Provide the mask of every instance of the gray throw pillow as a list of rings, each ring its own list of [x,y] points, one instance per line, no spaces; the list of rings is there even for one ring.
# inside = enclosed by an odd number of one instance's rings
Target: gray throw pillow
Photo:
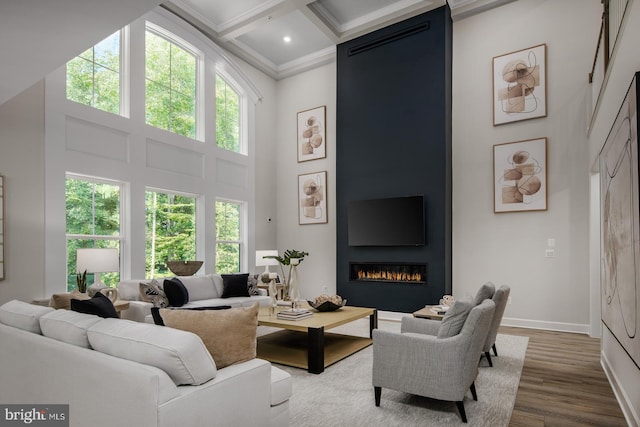
[[[492,299],[495,292],[495,285],[491,282],[487,282],[481,286],[476,295],[473,302],[474,306],[481,304],[485,299]]]
[[[467,318],[469,313],[473,306],[471,301],[463,299],[455,301],[453,305],[449,309],[443,318],[437,334],[437,338],[445,338],[452,337],[459,334]]]

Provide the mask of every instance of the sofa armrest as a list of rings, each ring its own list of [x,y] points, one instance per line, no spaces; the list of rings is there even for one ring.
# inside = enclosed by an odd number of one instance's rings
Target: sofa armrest
[[[131,320],[139,322],[145,322],[145,317],[151,314],[152,303],[141,301],[129,301],[129,308],[125,310],[121,311],[120,316],[123,319]]]
[[[403,317],[401,321],[401,332],[404,333],[409,332],[437,336],[439,328],[442,322],[439,320],[435,320],[419,318],[409,317]]]
[[[185,426],[208,425],[233,426],[265,426],[269,424],[270,412],[271,363],[258,358],[228,366],[217,371],[216,378],[204,384],[197,386],[184,386],[178,387],[181,396],[160,405],[158,409],[160,426]]]

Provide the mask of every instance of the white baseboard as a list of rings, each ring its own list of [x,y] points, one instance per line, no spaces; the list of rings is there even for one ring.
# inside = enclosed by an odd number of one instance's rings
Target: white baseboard
[[[525,319],[509,318],[503,317],[501,324],[503,326],[520,327],[532,329],[538,329],[573,333],[590,334],[590,328],[588,324],[581,324],[533,320]]]
[[[604,352],[601,352],[601,365],[606,375],[623,414],[629,426],[633,426],[637,427],[640,423],[640,418],[635,412],[633,408],[629,403],[629,398],[624,390],[620,385],[620,382]]]
[[[590,334],[590,329],[588,324],[578,324],[558,322],[554,322],[533,320],[512,318],[505,318],[502,319],[501,325],[505,326],[520,327],[534,329],[548,330],[573,333]],[[412,313],[384,311],[378,310],[378,320],[400,322],[402,317],[412,316]]]

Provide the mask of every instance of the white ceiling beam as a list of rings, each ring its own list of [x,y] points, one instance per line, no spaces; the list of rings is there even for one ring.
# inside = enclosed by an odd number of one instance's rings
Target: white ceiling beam
[[[340,42],[341,33],[339,29],[337,28],[319,12],[317,10],[314,4],[309,4],[299,9],[311,23],[317,27],[332,43],[337,44]]]
[[[295,1],[288,0],[278,0],[273,2],[267,7],[254,9],[246,13],[239,16],[235,19],[222,25],[218,34],[221,40],[226,41],[234,39],[255,29],[265,24],[274,19],[292,12],[298,8]]]

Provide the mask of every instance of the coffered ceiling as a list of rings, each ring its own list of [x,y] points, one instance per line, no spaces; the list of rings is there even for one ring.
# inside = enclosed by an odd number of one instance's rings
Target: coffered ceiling
[[[191,23],[221,46],[235,54],[275,79],[280,79],[334,60],[336,44],[340,43],[408,18],[445,5],[447,0],[234,0],[172,0],[162,5]],[[455,20],[456,13],[467,14],[471,11],[493,7],[514,0],[448,0]]]

